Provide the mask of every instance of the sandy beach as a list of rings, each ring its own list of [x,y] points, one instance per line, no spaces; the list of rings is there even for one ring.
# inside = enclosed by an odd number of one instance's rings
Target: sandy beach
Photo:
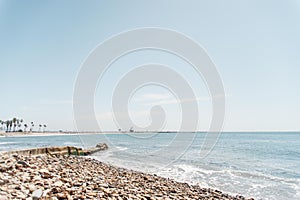
[[[91,134],[124,134],[125,132],[110,131],[104,132],[71,132],[73,131],[66,132],[52,131],[50,132],[0,132],[0,136],[4,137],[8,137],[29,136],[43,136],[68,135],[76,135],[81,134],[79,135],[88,134],[86,135]]]
[[[112,166],[88,157],[53,155],[26,156],[18,155],[1,155],[0,162],[0,199],[73,199],[247,199],[242,196],[231,196],[220,191],[182,183],[169,179],[157,176],[129,170]]]
[[[16,137],[21,136],[19,137],[26,136],[44,136],[61,135],[67,135],[68,133],[51,132],[32,132],[34,133],[25,132],[27,133],[23,132],[13,132],[3,133],[4,132],[0,133],[0,136],[5,137]]]

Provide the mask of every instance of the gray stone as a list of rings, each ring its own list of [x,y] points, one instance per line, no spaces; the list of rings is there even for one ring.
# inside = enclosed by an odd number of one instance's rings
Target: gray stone
[[[42,196],[43,192],[41,189],[39,189],[35,190],[32,194],[32,198],[33,200],[37,200]]]

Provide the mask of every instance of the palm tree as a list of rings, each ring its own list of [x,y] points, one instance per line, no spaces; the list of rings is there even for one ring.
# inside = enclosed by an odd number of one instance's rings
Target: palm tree
[[[13,132],[15,132],[17,124],[17,120],[18,122],[17,118],[13,118],[12,120],[12,124],[11,127],[13,124]]]
[[[41,132],[41,129],[42,125],[40,123],[39,125],[39,132]]]
[[[28,126],[27,124],[24,124],[24,131],[25,133]]]
[[[47,125],[44,124],[43,126],[44,128],[43,132],[45,132]]]
[[[8,120],[9,130],[9,132],[11,132],[12,124],[13,126],[13,121],[12,120]]]
[[[6,132],[10,131],[9,130],[9,127],[10,121],[8,120],[6,120],[5,124],[6,128]]]
[[[19,122],[19,129],[23,129],[21,128],[23,121],[23,119],[20,119]]]
[[[34,124],[35,123],[31,122],[31,125],[30,132],[34,131],[33,130]]]
[[[4,130],[5,128],[4,129],[5,121],[1,120],[1,129]]]
[[[21,120],[17,119],[15,124],[14,125],[16,128],[17,126],[17,130],[15,127],[15,131],[18,131],[19,123],[20,125],[20,121]]]

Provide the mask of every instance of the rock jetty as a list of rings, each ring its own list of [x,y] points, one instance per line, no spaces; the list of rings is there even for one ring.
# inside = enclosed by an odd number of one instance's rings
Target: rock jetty
[[[56,147],[50,147],[36,148],[32,149],[20,150],[5,152],[4,154],[12,155],[16,154],[21,155],[29,155],[27,156],[38,155],[46,154],[55,155],[90,155],[94,153],[108,149],[108,148],[107,144],[103,143],[99,143],[95,147],[87,149],[83,149],[81,148],[68,146]]]
[[[57,155],[44,154],[36,156],[32,156],[16,154],[13,155],[3,154],[0,157],[0,199],[22,199],[26,200],[33,199],[50,199],[54,200],[63,199],[118,199],[116,200],[143,199],[147,200],[156,199],[225,199],[243,200],[247,198],[240,196],[232,196],[225,194],[218,190],[208,189],[177,182],[173,180],[143,173],[124,169],[112,166],[88,157],[63,155],[55,154]]]

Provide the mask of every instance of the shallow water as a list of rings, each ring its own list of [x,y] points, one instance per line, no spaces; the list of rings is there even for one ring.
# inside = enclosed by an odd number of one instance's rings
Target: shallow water
[[[152,173],[182,181],[200,185],[204,187],[210,187],[234,194],[241,194],[248,197],[253,197],[257,199],[300,199],[300,133],[274,133],[269,132],[267,133],[222,133],[217,143],[211,152],[204,158],[200,158],[200,150],[206,135],[205,133],[194,134],[192,133],[181,133],[179,143],[175,133],[155,133],[123,135],[116,134],[98,135],[64,135],[56,136],[4,137],[0,138],[0,151],[38,147],[49,146],[60,146],[65,145],[83,147],[85,148],[93,146],[100,142],[107,142],[111,148],[107,151],[98,153],[92,157],[119,166],[141,171]],[[188,147],[179,159],[177,154],[181,149],[182,145]],[[188,140],[195,136],[194,140],[191,144],[187,146]],[[177,141],[174,146],[170,146],[171,141]]]

